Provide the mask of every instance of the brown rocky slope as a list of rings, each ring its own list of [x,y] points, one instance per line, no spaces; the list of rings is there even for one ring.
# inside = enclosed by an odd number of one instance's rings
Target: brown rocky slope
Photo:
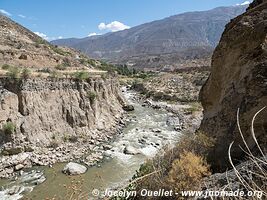
[[[244,14],[234,19],[227,25],[220,42],[215,51],[212,58],[212,65],[211,74],[208,80],[202,88],[200,96],[204,109],[204,117],[200,129],[207,133],[216,139],[216,144],[212,152],[209,153],[209,159],[216,170],[224,170],[228,165],[228,159],[227,154],[230,143],[234,140],[234,145],[232,151],[232,155],[236,162],[241,159],[244,152],[240,147],[244,147],[237,125],[237,119],[236,114],[239,107],[240,109],[240,124],[246,141],[252,151],[256,145],[250,132],[251,121],[255,113],[262,108],[267,105],[267,36],[267,0],[253,2]],[[257,118],[254,125],[256,136],[262,147],[266,148],[267,140],[267,110],[265,109]]]
[[[53,68],[57,66],[62,65],[69,69],[73,69],[92,68],[101,64],[97,61],[89,58],[77,51],[70,48],[60,47],[53,45],[48,42],[24,27],[17,23],[7,17],[0,14],[0,66],[6,64],[19,67],[24,67],[31,68],[33,71],[37,69],[48,68]]]

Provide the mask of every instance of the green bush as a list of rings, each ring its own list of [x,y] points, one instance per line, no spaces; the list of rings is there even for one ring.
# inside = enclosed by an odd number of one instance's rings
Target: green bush
[[[75,72],[74,75],[75,78],[79,80],[85,80],[89,78],[89,73],[85,71],[78,71],[80,72]]]
[[[56,53],[60,55],[65,56],[72,54],[71,53],[63,50],[63,49],[57,47],[59,46],[50,45],[50,48]]]
[[[3,132],[6,134],[10,134],[8,135],[15,133],[16,129],[16,128],[15,124],[11,122],[7,122],[7,123],[3,125]]]
[[[39,38],[35,41],[36,45],[45,44],[47,43],[44,39],[40,38]]]
[[[7,76],[13,79],[17,79],[20,78],[20,69],[17,67],[11,67],[7,70],[9,71],[6,73]]]
[[[91,100],[89,101],[93,101],[92,102],[96,99],[97,95],[95,92],[91,91],[90,90],[87,94],[87,97]]]
[[[3,66],[2,64],[2,69],[5,70],[7,70],[11,68],[13,66],[7,65],[9,64],[4,64]]]

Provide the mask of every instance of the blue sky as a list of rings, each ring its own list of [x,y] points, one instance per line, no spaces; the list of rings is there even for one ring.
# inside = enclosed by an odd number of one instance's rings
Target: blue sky
[[[246,0],[171,0],[0,0],[0,12],[10,17],[17,22],[42,36],[48,40],[60,38],[79,37],[85,37],[89,35],[102,34],[112,31],[117,31],[155,20],[164,18],[173,15],[189,11],[198,11],[211,9],[220,6],[229,6],[243,3]]]

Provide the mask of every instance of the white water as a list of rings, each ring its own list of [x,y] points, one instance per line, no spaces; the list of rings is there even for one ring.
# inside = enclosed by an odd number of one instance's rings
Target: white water
[[[116,140],[110,144],[112,146],[111,150],[105,151],[109,158],[102,163],[100,167],[95,167],[89,168],[87,172],[79,177],[80,179],[84,179],[82,190],[88,192],[89,199],[95,199],[90,194],[92,190],[96,188],[103,192],[105,189],[114,187],[120,185],[130,179],[139,168],[139,167],[145,160],[153,157],[164,145],[173,144],[177,141],[179,135],[178,131],[174,131],[173,127],[168,126],[166,122],[168,118],[171,114],[163,111],[141,106],[138,102],[134,100],[136,94],[133,92],[127,92],[125,95],[129,102],[134,105],[135,111],[131,112],[127,125],[124,129],[122,134]],[[47,180],[40,185],[34,187],[30,184],[33,191],[25,196],[35,199],[42,199],[56,195],[57,195],[57,199],[64,199],[65,191],[63,184],[70,184],[73,179],[61,173],[61,171],[65,164],[57,164],[52,168],[45,167],[40,169],[44,169]],[[135,155],[128,155],[124,154],[124,148],[129,145],[142,153]],[[3,198],[3,193],[7,191],[6,189],[4,192],[0,192],[0,199],[5,199],[16,200],[20,198],[17,194],[13,195],[7,195]],[[17,183],[21,185],[26,185],[22,183]]]

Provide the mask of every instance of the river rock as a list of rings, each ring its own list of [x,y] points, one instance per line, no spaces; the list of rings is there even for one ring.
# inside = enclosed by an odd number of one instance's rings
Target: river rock
[[[24,165],[23,164],[19,164],[15,166],[15,170],[18,171],[24,168]]]
[[[140,151],[134,147],[130,146],[126,146],[124,149],[123,153],[126,154],[131,155],[135,155],[140,154]]]
[[[134,106],[132,105],[125,105],[124,107],[123,105],[123,110],[128,111],[126,112],[130,111],[134,111]]]
[[[161,130],[159,129],[152,129],[152,132],[157,133],[161,133]]]
[[[88,169],[84,166],[80,164],[72,162],[71,162],[67,164],[64,168],[62,172],[68,175],[77,175],[85,173],[87,170]]]
[[[15,186],[17,185],[14,186],[8,190],[8,194],[10,195],[19,194],[24,190],[24,187],[22,186]]]

